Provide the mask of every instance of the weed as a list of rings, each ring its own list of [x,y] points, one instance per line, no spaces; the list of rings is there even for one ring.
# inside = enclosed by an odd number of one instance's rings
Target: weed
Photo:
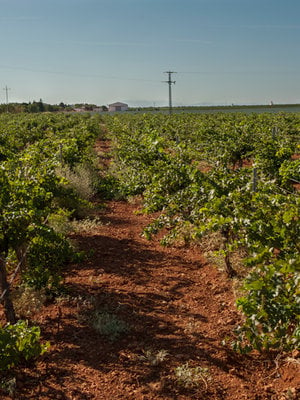
[[[16,378],[14,377],[10,378],[7,378],[0,381],[0,388],[10,396],[12,397],[16,394],[15,393],[17,387]]]
[[[189,335],[192,335],[198,333],[201,327],[201,325],[200,321],[195,320],[197,319],[192,318],[187,324],[184,329],[184,332]]]
[[[27,318],[31,316],[40,311],[40,310],[46,301],[46,296],[45,289],[36,289],[32,287],[25,285],[21,285],[12,292],[12,299],[16,313],[21,318]]]
[[[92,324],[95,330],[101,335],[106,336],[109,340],[114,341],[118,339],[121,335],[127,333],[129,329],[128,325],[122,320],[118,318],[115,314],[108,312],[109,311],[96,310],[92,318]]]
[[[163,349],[156,352],[152,350],[150,350],[144,351],[144,354],[143,355],[138,358],[152,366],[156,366],[162,363],[168,356],[168,352],[165,350]]]
[[[295,388],[289,388],[283,392],[279,400],[294,400],[299,399],[298,394],[299,396],[299,391]]]
[[[76,233],[87,232],[89,232],[94,229],[98,228],[98,227],[103,225],[99,218],[95,217],[96,218],[87,218],[80,220],[73,220],[71,223],[72,230]]]
[[[90,166],[83,165],[79,165],[75,167],[77,168],[72,169],[67,166],[61,167],[57,170],[57,173],[65,178],[69,182],[69,186],[84,200],[90,200],[94,195],[96,191],[95,188],[95,173]]]
[[[185,388],[192,388],[199,387],[203,384],[207,390],[208,384],[208,380],[210,380],[210,376],[207,368],[199,367],[201,366],[193,367],[189,366],[189,362],[179,366],[175,370],[175,374],[177,382],[179,385]]]
[[[71,211],[68,211],[63,209],[59,209],[56,213],[51,214],[48,219],[48,223],[51,228],[57,233],[64,235],[66,235],[70,233],[71,229],[71,225],[69,219],[71,215]]]

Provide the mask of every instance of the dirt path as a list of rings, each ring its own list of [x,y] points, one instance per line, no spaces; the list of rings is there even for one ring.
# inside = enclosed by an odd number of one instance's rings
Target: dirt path
[[[36,317],[46,337],[52,344],[51,350],[35,367],[22,370],[18,377],[18,399],[66,399],[70,400],[97,399],[101,400],[126,399],[144,400],[173,399],[274,399],[275,385],[280,376],[273,362],[267,362],[258,357],[239,356],[221,344],[224,339],[231,336],[231,331],[238,319],[230,283],[224,274],[206,263],[194,249],[164,249],[158,243],[146,241],[140,234],[150,217],[134,213],[137,206],[123,202],[110,202],[105,211],[100,213],[103,224],[84,234],[74,236],[80,247],[90,253],[88,260],[67,270],[65,281],[70,290],[70,295],[47,307]],[[99,311],[108,310],[126,323],[128,330],[114,341],[98,333],[90,326],[88,318],[95,306]],[[189,390],[179,387],[176,382],[174,369],[188,362],[191,367],[199,366],[208,369],[209,375],[195,388]],[[164,349],[169,353],[159,365],[151,365],[151,360],[142,358],[148,350],[155,354]]]
[[[51,342],[51,349],[43,358],[29,368],[21,369],[17,375],[17,390],[14,398],[20,400],[39,399],[94,400],[169,400],[173,399],[242,400],[273,400],[296,399],[296,397],[283,397],[288,387],[295,391],[299,381],[299,364],[282,363],[276,369],[276,363],[257,355],[241,356],[232,352],[229,345],[223,346],[224,339],[232,337],[232,329],[240,319],[235,307],[232,285],[223,272],[205,262],[196,249],[178,248],[163,248],[157,240],[148,241],[141,236],[142,229],[152,218],[135,212],[139,205],[113,201],[107,204],[107,208],[96,213],[102,223],[81,234],[73,235],[79,247],[89,255],[86,261],[71,266],[65,274],[65,283],[70,293],[47,306],[36,317],[45,338]],[[99,315],[114,316],[115,325],[125,330],[115,340],[111,340],[113,335],[100,334],[91,326],[95,308]],[[191,367],[204,367],[197,387],[185,389],[176,382],[175,369],[187,364]],[[160,361],[154,356],[159,354],[166,356]],[[124,321],[126,325],[118,325],[118,321]]]

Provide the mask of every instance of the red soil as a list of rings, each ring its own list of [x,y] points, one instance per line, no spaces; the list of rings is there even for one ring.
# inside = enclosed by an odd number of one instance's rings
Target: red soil
[[[70,295],[47,305],[33,318],[41,327],[44,340],[49,340],[51,344],[50,350],[31,365],[17,368],[13,373],[16,378],[17,387],[13,397],[0,392],[0,399],[37,400],[55,399],[76,400],[172,400],[200,399],[215,400],[283,400],[298,399],[300,395],[300,353],[282,354],[278,357],[255,354],[237,355],[223,339],[233,339],[232,329],[242,320],[235,307],[235,299],[231,280],[214,266],[208,264],[195,248],[163,248],[157,240],[148,241],[141,236],[142,228],[151,221],[151,217],[137,213],[138,205],[113,201],[108,203],[106,209],[98,212],[102,225],[94,228],[87,233],[72,235],[78,246],[89,254],[88,259],[80,264],[72,265],[65,271],[65,283]],[[99,310],[108,309],[128,324],[128,331],[114,341],[100,334],[91,326],[90,317],[95,306]],[[208,369],[209,375],[196,387],[187,389],[177,384],[174,369],[188,362],[190,367],[200,366]],[[149,350],[154,354],[163,349],[168,352],[167,357],[157,365],[153,365],[142,356]]]

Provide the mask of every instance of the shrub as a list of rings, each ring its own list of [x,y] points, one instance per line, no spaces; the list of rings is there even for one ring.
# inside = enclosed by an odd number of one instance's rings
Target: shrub
[[[41,344],[40,341],[40,329],[36,326],[29,327],[27,321],[20,321],[13,325],[8,325],[4,328],[0,328],[0,370],[7,370],[20,363],[37,357],[43,354],[49,347],[49,343]]]
[[[244,286],[248,292],[246,296],[238,299],[237,303],[238,307],[242,310],[246,317],[244,325],[240,326],[236,329],[237,339],[233,344],[235,350],[245,353],[254,349],[260,351],[274,349],[280,351],[288,351],[299,348],[300,342],[300,306],[299,289],[300,277],[298,272],[280,270],[273,265],[268,265],[253,271],[248,277]]]
[[[118,178],[112,175],[107,174],[102,176],[101,177],[98,182],[97,187],[97,192],[101,197],[101,198],[105,200],[120,199],[125,198],[125,191],[122,190],[122,186]]]
[[[57,173],[65,178],[68,182],[67,186],[71,187],[79,196],[82,199],[86,200],[90,200],[94,195],[96,191],[95,188],[96,172],[90,166],[84,165],[77,165],[73,170],[67,166],[61,167],[58,171],[57,169]]]
[[[24,281],[30,286],[40,289],[46,287],[50,289],[57,288],[60,282],[60,271],[62,266],[67,262],[73,259],[74,251],[70,244],[62,235],[57,233],[52,229],[48,227],[44,227],[39,229],[36,236],[32,240],[27,257],[27,268],[23,276]]]

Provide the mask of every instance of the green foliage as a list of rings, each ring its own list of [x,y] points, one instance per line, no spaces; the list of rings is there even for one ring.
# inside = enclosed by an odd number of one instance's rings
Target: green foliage
[[[53,291],[58,288],[61,280],[60,274],[62,266],[73,259],[74,251],[68,240],[65,239],[63,235],[57,233],[52,229],[48,227],[41,227],[32,238],[29,250],[27,256],[27,268],[23,275],[24,282],[37,289],[46,288]]]
[[[244,255],[244,262],[250,273],[244,286],[245,296],[238,301],[238,306],[245,316],[245,325],[238,330],[236,348],[264,350],[296,348],[299,344],[299,264],[300,212],[299,195],[291,180],[298,181],[299,171],[299,161],[296,153],[299,146],[299,114],[219,114],[210,115],[155,115],[107,117],[106,122],[113,136],[115,160],[114,171],[126,195],[141,194],[143,199],[143,212],[157,212],[152,223],[144,229],[144,235],[149,239],[160,231],[167,232],[162,240],[163,244],[173,243],[177,238],[186,244],[217,232],[222,239],[220,250],[224,257],[224,263],[227,274],[232,277],[236,272],[232,266],[230,254],[240,249]],[[257,177],[255,182],[253,166],[255,164]]]
[[[47,220],[49,227],[55,231],[56,233],[61,234],[65,236],[70,233],[71,229],[71,225],[70,218],[72,214],[72,211],[69,211],[65,209],[59,208],[61,209],[56,210],[51,214],[48,216],[48,220]]]
[[[279,170],[279,174],[282,180],[282,184],[290,183],[290,185],[292,185],[296,183],[300,184],[300,159],[289,161],[291,160],[285,160],[281,165]]]
[[[166,244],[182,239],[187,243],[215,232],[222,236],[222,251],[228,275],[234,275],[230,260],[232,252],[241,248],[245,254],[244,263],[249,272],[244,288],[246,294],[238,302],[238,306],[245,316],[245,324],[238,329],[237,349],[244,350],[292,349],[299,345],[299,260],[300,214],[299,193],[294,183],[299,180],[299,136],[300,114],[218,114],[210,115],[136,115],[106,116],[105,121],[111,134],[115,159],[108,174],[94,180],[95,162],[92,147],[95,139],[101,135],[100,119],[89,115],[56,115],[14,116],[0,115],[0,253],[5,258],[14,251],[18,256],[28,247],[27,265],[22,278],[35,287],[56,287],[59,282],[60,268],[72,258],[72,250],[62,234],[68,232],[58,227],[60,220],[66,227],[66,217],[81,217],[96,190],[105,198],[120,198],[140,194],[144,201],[143,212],[156,212],[154,220],[144,231],[148,238],[164,229],[167,233],[162,242]],[[97,325],[114,327],[107,334],[112,337],[118,334],[118,321],[110,314],[101,313]],[[255,165],[258,178],[254,186],[252,165]]]
[[[126,197],[121,184],[120,183],[119,179],[115,176],[111,174],[105,174],[107,175],[102,175],[100,179],[98,181],[96,189],[100,197],[104,200],[121,199],[125,197]]]
[[[236,332],[237,336],[237,340],[233,345],[235,349],[243,352],[247,352],[255,349],[260,351],[274,349],[281,351],[287,351],[293,349],[299,348],[300,342],[300,275],[296,272],[287,274],[285,266],[279,263],[276,265],[263,265],[253,271],[247,279],[244,287],[247,291],[247,296],[239,299],[237,303],[238,307],[242,310],[246,317],[244,325],[237,328]],[[298,265],[300,268],[300,259],[298,255]]]
[[[95,140],[101,133],[99,117],[88,115],[38,114],[34,116],[26,115],[0,115],[0,122],[0,251],[2,259],[2,279],[6,280],[6,259],[12,252],[16,253],[17,261],[21,266],[21,280],[37,288],[45,287],[56,290],[60,280],[60,269],[66,262],[71,260],[73,251],[64,237],[66,224],[63,216],[82,216],[89,204],[86,200],[94,194],[94,188],[91,184],[95,158],[92,151]],[[68,180],[58,173],[59,167],[70,172]],[[59,215],[63,220],[64,230],[58,227]],[[12,320],[13,310],[9,314]],[[58,216],[54,223],[54,215]]]
[[[268,138],[264,141],[263,145],[256,147],[254,160],[256,166],[262,170],[265,174],[272,178],[278,178],[280,168],[283,162],[290,160],[292,155],[294,151],[292,143],[285,143],[285,141],[273,140]]]
[[[40,329],[36,326],[29,327],[27,321],[19,321],[13,325],[7,325],[6,327],[0,328],[0,370],[7,370],[18,364],[31,359],[36,358],[44,353],[49,347],[49,343],[41,344],[40,339]]]

